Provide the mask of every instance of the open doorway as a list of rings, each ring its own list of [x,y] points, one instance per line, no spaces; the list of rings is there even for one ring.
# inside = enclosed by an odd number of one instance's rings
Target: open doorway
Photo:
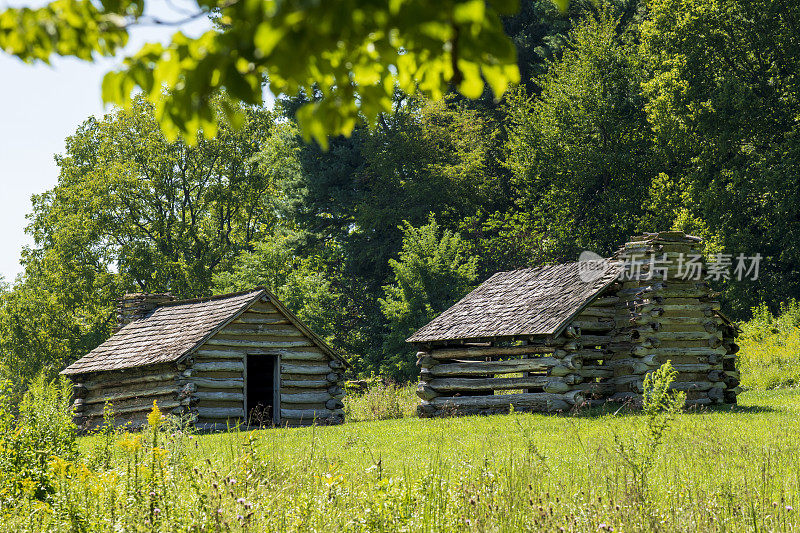
[[[280,365],[278,356],[265,354],[248,354],[246,360],[246,397],[247,419],[248,425],[265,426],[279,423],[279,411],[280,407],[279,398],[279,373]]]

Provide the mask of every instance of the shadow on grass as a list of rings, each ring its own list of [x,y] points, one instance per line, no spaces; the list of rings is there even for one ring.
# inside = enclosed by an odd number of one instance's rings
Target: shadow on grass
[[[699,414],[720,413],[739,413],[743,414],[754,413],[773,413],[782,411],[771,406],[755,405],[742,406],[733,404],[719,404],[721,405],[703,406],[691,406],[683,410],[683,414],[695,415]],[[641,414],[641,409],[629,404],[607,404],[605,405],[577,410],[566,413],[559,413],[563,416],[568,416],[590,418],[600,417],[609,415],[620,416],[636,416]]]

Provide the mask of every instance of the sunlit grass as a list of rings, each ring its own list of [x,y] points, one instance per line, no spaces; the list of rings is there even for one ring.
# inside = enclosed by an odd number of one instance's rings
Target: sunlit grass
[[[155,460],[146,433],[138,444],[129,438],[113,448],[113,468],[59,467],[73,474],[62,476],[52,503],[22,502],[2,518],[5,530],[194,531],[348,530],[369,531],[522,531],[603,531],[720,531],[785,530],[798,527],[800,444],[795,437],[800,431],[800,391],[786,390],[742,394],[740,407],[680,414],[669,430],[644,489],[637,488],[637,475],[625,461],[641,441],[645,418],[633,413],[567,416],[530,414],[444,419],[407,418],[295,429],[280,429],[195,436],[170,430],[161,436]],[[88,457],[104,443],[101,436],[81,439],[81,457]],[[138,482],[133,479],[132,468],[138,464]],[[75,520],[87,526],[71,530]]]

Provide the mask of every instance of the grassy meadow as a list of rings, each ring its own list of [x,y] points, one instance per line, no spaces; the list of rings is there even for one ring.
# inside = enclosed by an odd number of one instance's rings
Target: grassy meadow
[[[136,434],[103,434],[80,439],[74,460],[50,458],[52,490],[45,502],[23,497],[3,510],[3,530],[25,531],[357,531],[747,531],[800,529],[800,441],[800,390],[743,393],[740,407],[678,414],[654,447],[644,414],[610,412],[564,416],[524,414],[431,420],[411,418],[349,423],[338,426],[196,435],[168,424]]]

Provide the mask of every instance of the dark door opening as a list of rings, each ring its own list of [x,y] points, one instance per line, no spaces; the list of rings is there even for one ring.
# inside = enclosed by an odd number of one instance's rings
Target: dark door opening
[[[276,414],[277,382],[278,358],[272,355],[258,354],[248,354],[246,371],[247,381],[246,385],[247,415],[247,425],[266,426],[278,421]]]

